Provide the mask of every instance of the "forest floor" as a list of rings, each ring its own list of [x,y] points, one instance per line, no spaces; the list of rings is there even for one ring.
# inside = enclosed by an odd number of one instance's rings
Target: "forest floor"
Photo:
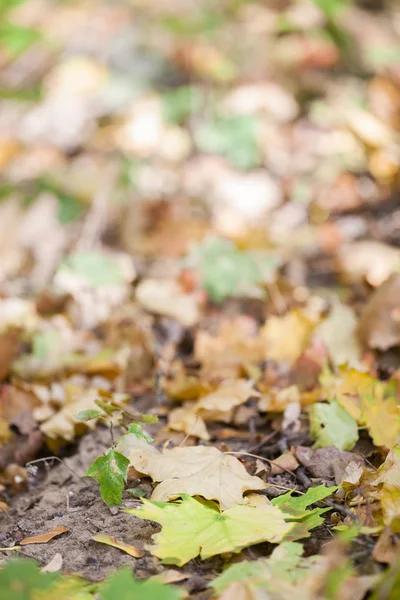
[[[0,593],[14,600],[21,584],[28,600],[204,598],[289,600],[295,592],[301,600],[396,600],[400,587],[400,206],[399,188],[400,72],[399,19],[392,3],[301,2],[120,0],[13,0],[0,3],[0,560]],[[11,571],[17,556],[36,560],[33,572],[17,561],[18,577]],[[139,597],[132,574],[146,583]]]

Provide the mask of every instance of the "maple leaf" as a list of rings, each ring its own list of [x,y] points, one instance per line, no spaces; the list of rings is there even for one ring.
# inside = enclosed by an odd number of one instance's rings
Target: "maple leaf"
[[[315,441],[314,448],[319,448],[332,445],[342,450],[351,450],[358,439],[358,428],[357,423],[352,417],[336,400],[328,404],[326,403],[317,403],[311,406],[309,414],[310,418],[310,431],[311,435]]]
[[[122,492],[127,476],[127,472],[129,464],[129,460],[123,455],[116,451],[110,449],[107,455],[99,457],[95,460],[84,475],[92,478],[98,482],[100,487],[100,493],[103,500],[109,505],[120,505],[122,498]]]
[[[325,508],[315,508],[311,510],[307,510],[309,506],[316,502],[323,500],[337,490],[337,486],[327,487],[322,485],[314,488],[309,488],[305,494],[297,497],[292,496],[293,492],[289,492],[272,500],[272,504],[284,512],[289,520],[293,522],[293,529],[289,532],[285,538],[286,541],[293,541],[309,537],[311,530],[321,525],[323,521],[321,514],[331,510],[329,506]]]
[[[152,537],[155,543],[149,550],[165,563],[181,566],[199,555],[203,559],[226,552],[238,552],[244,547],[265,541],[278,544],[293,528],[293,524],[285,521],[286,515],[269,503],[258,506],[236,506],[221,513],[215,503],[195,499],[185,494],[181,494],[183,500],[173,503],[155,502],[144,500],[142,506],[136,509],[129,509],[125,511],[138,517],[158,522],[162,527],[162,531]]]
[[[172,587],[153,580],[151,581],[138,581],[132,576],[131,569],[126,567],[120,569],[117,573],[113,574],[106,583],[101,586],[100,596],[102,600],[114,600],[118,597],[118,600],[151,600],[178,600],[181,596],[180,592]]]
[[[224,381],[215,391],[203,396],[196,403],[188,402],[182,407],[176,408],[169,413],[169,428],[176,431],[182,431],[186,434],[198,437],[200,439],[209,440],[210,438],[204,421],[220,421],[229,423],[233,416],[235,408],[244,403],[251,397],[259,397],[260,395],[253,387],[253,383],[242,379],[237,379],[232,381]]]
[[[298,310],[292,310],[282,317],[271,316],[261,330],[262,335],[265,341],[265,357],[279,362],[284,361],[291,364],[297,360],[305,348],[310,338],[313,329],[316,325],[310,319]]]
[[[171,449],[164,449],[162,453],[149,445],[143,444],[143,440],[134,441],[127,433],[117,443],[117,449],[129,458],[130,463],[139,473],[150,476],[155,482],[163,482],[154,489],[151,500],[164,501],[173,499],[183,494],[200,495],[210,500],[218,500],[223,510],[248,501],[242,495],[249,490],[261,490],[268,486],[258,477],[249,475],[241,462],[236,458],[228,454],[224,454],[214,447],[199,446],[195,447],[179,447]]]
[[[385,461],[377,471],[373,484],[380,489],[379,495],[383,514],[383,518],[385,525],[390,526],[395,533],[400,533],[400,444],[397,444],[388,454]]]
[[[282,542],[272,553],[269,558],[246,562],[237,563],[230,566],[219,576],[209,584],[219,595],[226,590],[226,596],[234,598],[235,584],[240,582],[242,588],[248,589],[248,598],[259,598],[257,591],[263,590],[272,594],[278,594],[279,598],[288,597],[285,592],[295,592],[294,585],[306,577],[313,567],[324,559],[320,557],[312,557],[302,558],[303,546],[296,542]],[[296,595],[300,592],[300,598],[304,598],[299,590]],[[308,591],[304,590],[306,599]]]
[[[400,436],[400,413],[397,402],[393,382],[381,382],[368,374],[353,369],[341,368],[339,377],[335,378],[332,374],[325,373],[321,382],[330,400],[336,399],[343,408],[362,426],[366,426],[375,445],[391,448],[396,444]]]

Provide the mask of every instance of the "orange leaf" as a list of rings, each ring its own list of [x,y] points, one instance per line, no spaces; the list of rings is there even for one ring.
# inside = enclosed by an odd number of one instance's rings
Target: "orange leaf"
[[[53,539],[53,538],[58,536],[70,530],[63,526],[59,526],[45,533],[39,535],[26,538],[21,541],[19,545],[37,544],[46,543]]]
[[[118,540],[115,537],[103,535],[97,535],[92,538],[94,541],[112,546],[126,553],[135,558],[140,558],[145,554],[142,550]]]

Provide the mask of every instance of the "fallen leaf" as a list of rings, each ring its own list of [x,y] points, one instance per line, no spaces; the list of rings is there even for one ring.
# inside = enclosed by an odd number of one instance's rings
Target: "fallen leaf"
[[[294,471],[299,465],[294,454],[289,450],[273,460],[271,466],[271,475],[273,475],[284,472],[290,471]]]
[[[226,381],[221,384],[218,389],[203,397],[194,405],[193,410],[206,421],[219,421],[229,423],[232,418],[234,409],[245,402],[252,397],[256,398],[260,397],[260,393],[255,390],[252,383],[242,379],[231,381]]]
[[[8,561],[4,567],[0,570],[0,587],[2,595],[5,600],[26,600],[34,597],[34,594],[43,594],[48,592],[59,580],[59,575],[52,573],[41,573],[38,566],[35,561],[20,558],[16,558]]]
[[[346,469],[351,462],[357,467],[362,467],[364,462],[361,456],[341,450],[335,446],[328,446],[317,449],[313,449],[309,447],[297,446],[295,449],[295,455],[300,464],[306,468],[312,477],[324,479],[335,479],[337,484],[341,483]]]
[[[382,506],[383,518],[385,525],[389,526],[393,532],[400,533],[400,444],[397,444],[388,454],[384,463],[378,470],[373,481],[373,486],[379,490],[379,498]]]
[[[116,548],[126,553],[135,558],[140,558],[144,554],[142,550],[118,540],[115,537],[103,535],[100,534],[93,537],[92,539],[97,542],[105,544]]]
[[[362,412],[360,421],[367,426],[370,435],[373,441],[376,446],[383,446],[387,448],[391,448],[398,442],[400,434],[400,412],[398,403],[394,393],[388,395],[384,386],[379,382],[375,385],[373,394],[368,393],[361,397]]]
[[[330,314],[323,322],[318,325],[314,331],[314,335],[323,342],[334,365],[339,366],[343,364],[355,365],[361,357],[361,349],[358,341],[356,335],[357,320],[354,311],[349,307],[341,303],[337,297],[335,297],[332,306]]]
[[[220,513],[216,505],[208,502],[200,502],[183,493],[182,501],[171,503],[143,501],[143,506],[136,509],[130,509],[125,511],[138,517],[158,522],[162,527],[162,532],[153,536],[155,544],[150,547],[150,551],[165,563],[182,566],[200,554],[201,560],[226,552],[238,552],[243,548],[249,545],[266,541],[277,544],[292,529],[293,524],[285,522],[285,515],[279,510],[270,505],[260,507],[244,506],[236,506]]]
[[[63,562],[63,558],[61,554],[62,553],[56,553],[50,561],[43,567],[42,566],[41,572],[57,572],[61,570]]]
[[[377,542],[374,547],[372,554],[374,560],[381,563],[392,564],[395,562],[399,554],[400,548],[400,543],[396,535],[391,531],[389,527],[386,527],[380,536]]]
[[[297,360],[305,349],[310,339],[315,324],[311,321],[299,310],[292,310],[282,317],[271,316],[261,330],[262,335],[265,342],[265,358],[275,360],[277,363],[283,361],[292,364]]]
[[[150,312],[163,315],[177,320],[185,326],[189,327],[194,325],[200,318],[198,297],[193,293],[186,293],[175,280],[164,280],[148,279],[141,282],[136,289],[136,297],[141,306]]]
[[[123,567],[109,578],[105,583],[101,585],[101,590],[100,595],[102,600],[114,600],[118,598],[121,600],[129,600],[134,598],[136,600],[180,600],[180,592],[173,587],[164,584],[154,580],[150,579],[143,581],[135,579],[130,568]]]
[[[21,332],[17,329],[10,328],[7,331],[0,333],[0,381],[6,378],[10,372],[12,364],[19,354],[21,345]]]
[[[173,583],[177,583],[186,580],[190,578],[190,575],[178,571],[174,569],[166,569],[159,574],[152,577],[152,580],[158,581],[165,584]]]
[[[129,458],[130,463],[138,473],[149,476],[156,482],[162,482],[154,489],[151,499],[157,501],[164,501],[176,498],[183,494],[200,495],[210,500],[218,500],[223,510],[248,501],[242,495],[249,490],[261,490],[268,486],[259,478],[249,475],[240,461],[232,455],[224,454],[214,447],[199,446],[195,447],[178,447],[171,449],[164,449],[162,453],[149,445],[139,444],[130,438],[128,433],[118,441],[116,448],[123,454]]]
[[[193,405],[188,403],[181,407],[171,410],[168,415],[168,429],[175,431],[182,432],[189,436],[193,436],[206,441],[210,440],[210,435],[207,429],[205,422],[193,408]]]
[[[63,526],[59,526],[45,533],[38,535],[26,538],[23,539],[20,543],[21,546],[31,544],[39,544],[46,543],[53,539],[53,538],[58,536],[70,530]]]
[[[265,340],[259,335],[256,322],[248,317],[243,316],[233,319],[223,320],[217,333],[212,335],[207,331],[200,330],[195,337],[194,357],[202,363],[204,371],[208,374],[215,374],[222,379],[233,378],[243,376],[243,372],[248,365],[260,362],[265,359]]]
[[[49,439],[56,440],[60,439],[68,441],[73,441],[76,435],[78,428],[82,426],[82,422],[76,416],[85,411],[97,411],[98,407],[95,402],[98,397],[97,390],[89,390],[80,395],[78,393],[69,403],[64,406],[53,416],[40,425],[40,429]],[[95,427],[95,420],[88,422],[84,427]]]
[[[314,448],[320,448],[326,446],[335,446],[342,450],[351,450],[358,439],[358,428],[357,423],[345,409],[336,401],[329,403],[317,403],[311,406],[309,414],[310,418],[310,431],[311,435],[315,441]]]
[[[366,279],[373,287],[377,287],[383,283],[390,275],[398,270],[400,261],[400,249],[379,242],[367,240],[342,245],[339,249],[337,257],[339,269],[343,274],[346,280],[357,283]]]
[[[391,347],[400,345],[400,274],[393,274],[372,294],[362,311],[359,323],[359,332],[360,338],[366,347],[385,351]]]

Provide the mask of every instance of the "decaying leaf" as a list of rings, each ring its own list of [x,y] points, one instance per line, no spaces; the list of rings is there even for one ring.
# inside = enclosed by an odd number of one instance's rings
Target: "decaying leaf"
[[[214,447],[199,446],[195,447],[178,447],[171,449],[166,449],[161,453],[149,445],[139,444],[127,434],[118,441],[116,449],[129,458],[130,465],[134,467],[138,473],[149,476],[156,482],[161,482],[155,489],[151,497],[154,501],[167,501],[178,497],[183,494],[200,495],[210,500],[218,500],[223,510],[233,507],[237,504],[244,504],[248,501],[242,496],[246,491],[263,489],[268,486],[259,478],[249,475],[240,461],[231,455],[224,454]]]

